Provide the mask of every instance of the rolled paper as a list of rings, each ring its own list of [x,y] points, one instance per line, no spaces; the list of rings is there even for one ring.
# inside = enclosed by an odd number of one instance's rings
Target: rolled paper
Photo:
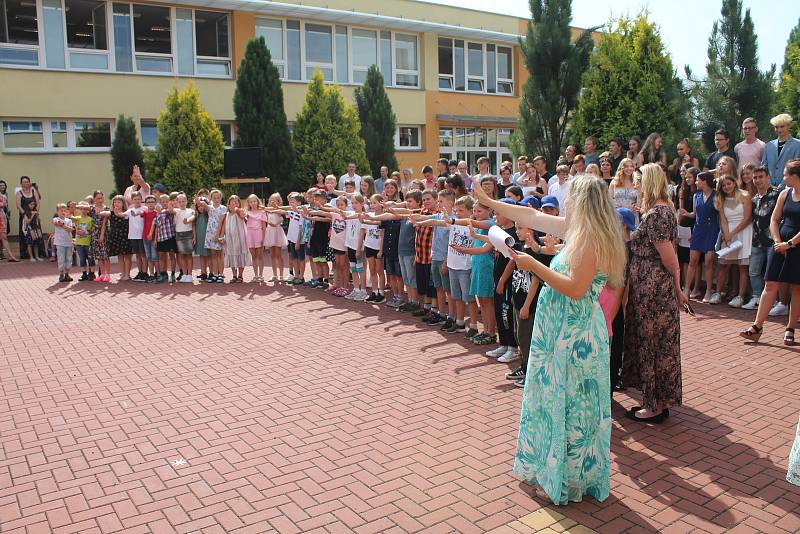
[[[514,246],[515,240],[505,231],[496,224],[489,228],[488,237],[493,247],[507,258],[511,257],[510,249]]]

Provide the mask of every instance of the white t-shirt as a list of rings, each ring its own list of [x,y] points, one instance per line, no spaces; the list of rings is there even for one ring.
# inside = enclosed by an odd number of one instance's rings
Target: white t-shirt
[[[473,243],[473,239],[469,233],[469,228],[465,226],[455,225],[450,225],[449,245],[455,245],[465,247],[472,247]],[[448,245],[447,262],[448,269],[461,270],[467,270],[471,269],[471,256],[457,251]]]
[[[559,213],[561,216],[565,216],[565,198],[566,200],[569,185],[569,181],[565,181],[562,185],[557,178],[554,184],[548,186],[548,195],[554,196],[558,199],[559,203]]]
[[[363,224],[362,227],[366,232],[364,242],[364,246],[374,250],[380,250],[383,239],[383,231],[378,224]],[[369,214],[374,216],[374,213]]]
[[[194,210],[190,208],[184,209],[176,209],[175,214],[176,232],[188,232],[192,231],[192,223],[186,224],[183,223],[183,220],[190,217],[194,215]]]
[[[57,217],[53,219],[54,224],[56,221],[63,223],[64,227],[54,226],[53,244],[56,246],[69,247],[73,245],[72,232],[66,228],[74,228],[74,224],[72,220],[68,218],[63,218]]]
[[[348,174],[345,174],[340,177],[338,184],[338,190],[345,191],[345,182],[351,180],[355,182],[355,192],[360,191],[360,187],[361,177],[355,173],[351,178]]]
[[[298,243],[300,236],[302,216],[299,212],[291,211],[287,211],[287,217],[289,221],[287,233],[287,240],[292,243]]]
[[[136,208],[134,207],[129,207],[124,213],[125,218],[129,220],[129,226],[128,239],[136,239],[138,240],[143,239],[144,221],[142,214],[146,211],[145,207]]]
[[[347,225],[345,220],[337,213],[331,213],[331,229],[329,245],[331,249],[341,251],[346,251],[346,247],[345,242]]]
[[[357,250],[360,236],[361,222],[359,219],[346,219],[347,232],[345,242],[346,247],[352,249]],[[351,216],[355,214],[355,212],[347,211],[345,213],[346,216]]]

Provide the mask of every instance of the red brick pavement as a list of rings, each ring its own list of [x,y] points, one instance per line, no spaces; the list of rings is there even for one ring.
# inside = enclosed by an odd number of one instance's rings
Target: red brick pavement
[[[0,387],[0,532],[211,532],[482,532],[504,525],[548,504],[511,475],[521,391],[502,378],[507,366],[486,359],[478,349],[389,309],[343,301],[317,290],[229,285],[207,286],[75,283],[59,286],[53,264],[0,265]],[[800,408],[800,351],[780,346],[781,328],[769,323],[762,345],[743,345],[734,334],[747,323],[748,312],[697,305],[699,317],[683,321],[684,403],[664,426],[640,426],[621,417],[635,399],[619,393],[614,402],[612,494],[604,504],[591,500],[557,510],[567,517],[601,532],[800,532],[800,491],[784,482],[788,452]]]

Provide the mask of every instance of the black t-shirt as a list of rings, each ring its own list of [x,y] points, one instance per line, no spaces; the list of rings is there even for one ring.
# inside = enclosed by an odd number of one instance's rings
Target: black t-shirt
[[[509,261],[503,254],[496,252],[495,255],[493,273],[495,284],[499,281]],[[515,245],[519,242],[515,226],[502,229],[505,231],[514,239]]]
[[[329,241],[329,234],[331,226],[330,221],[313,221],[311,228],[310,245],[320,247],[327,246]]]
[[[534,275],[529,271],[521,270],[515,267],[510,280],[512,293],[512,301],[515,309],[521,310],[528,295],[532,280]],[[518,243],[514,248],[532,256],[545,265],[549,266],[552,260],[553,256],[544,254],[534,253],[532,249],[525,247],[523,243]],[[532,302],[531,311],[533,314],[536,308],[536,304],[543,284],[540,282],[537,291]]]
[[[706,161],[706,169],[715,169],[720,158],[724,156],[728,156],[734,159],[738,164],[738,159],[735,152],[730,146],[729,149],[724,152],[716,151],[709,155]]]
[[[380,228],[384,229],[383,244],[383,254],[385,258],[391,258],[393,259],[398,257],[399,234],[401,224],[401,220],[390,220],[380,222]]]
[[[619,166],[622,160],[626,157],[624,153],[621,152],[619,156],[615,157],[611,156],[610,158],[612,163],[612,175],[616,175]]]

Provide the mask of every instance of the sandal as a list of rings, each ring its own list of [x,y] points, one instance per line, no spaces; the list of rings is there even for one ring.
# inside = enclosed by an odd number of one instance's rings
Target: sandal
[[[783,340],[785,346],[795,346],[796,344],[794,336],[794,328],[786,328]]]
[[[763,327],[760,327],[755,324],[753,324],[746,330],[740,332],[739,336],[753,342],[758,342],[763,333]],[[792,335],[792,341],[793,339],[793,333]]]

